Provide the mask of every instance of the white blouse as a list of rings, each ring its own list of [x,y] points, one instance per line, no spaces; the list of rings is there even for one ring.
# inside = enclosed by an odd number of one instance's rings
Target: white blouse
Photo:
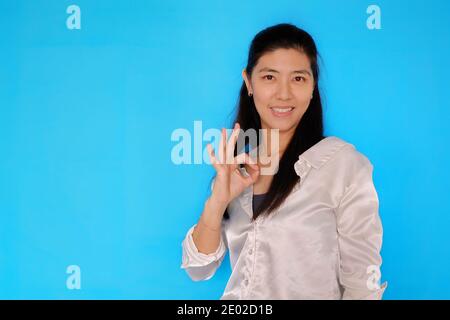
[[[252,223],[252,206],[253,186],[248,187],[228,206],[229,220],[222,219],[222,232],[219,246],[216,252],[209,254],[199,253],[192,239],[193,225],[188,231],[182,243],[182,267],[194,281],[210,279],[221,264],[228,249],[232,272],[221,299],[381,299],[388,283],[380,284],[381,249],[383,230],[378,212],[379,202],[372,178],[373,167],[370,161],[352,145],[336,137],[330,136],[320,141],[300,155],[294,167],[301,179],[281,206],[267,217],[261,215]],[[240,169],[244,176],[248,174],[244,167]]]

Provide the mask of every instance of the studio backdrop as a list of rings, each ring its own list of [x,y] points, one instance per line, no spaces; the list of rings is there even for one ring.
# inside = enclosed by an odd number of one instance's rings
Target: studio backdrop
[[[231,272],[228,255],[214,277],[207,281],[193,282],[181,267],[181,243],[189,227],[197,222],[210,191],[210,181],[215,172],[202,156],[208,142],[204,135],[208,129],[231,128],[250,42],[256,33],[272,24],[288,22],[306,30],[315,38],[321,58],[321,90],[324,100],[325,134],[337,136],[351,143],[372,161],[384,230],[382,253],[382,280],[389,283],[383,299],[450,299],[450,168],[450,61],[450,0],[409,1],[365,0],[192,1],[58,0],[0,0],[0,299],[216,299],[220,297]],[[176,155],[182,141],[184,148],[182,162]]]

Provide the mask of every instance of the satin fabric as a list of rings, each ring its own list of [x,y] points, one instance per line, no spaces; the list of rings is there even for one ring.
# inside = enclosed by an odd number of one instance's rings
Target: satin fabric
[[[279,209],[267,216],[262,215],[252,222],[252,206],[253,186],[249,187],[229,204],[228,210],[230,219],[223,219],[220,244],[216,252],[209,254],[199,253],[192,239],[193,225],[187,232],[182,244],[182,267],[194,281],[210,279],[221,264],[228,250],[232,272],[221,299],[381,299],[388,283],[380,284],[381,249],[383,230],[378,210],[379,202],[372,178],[373,167],[370,161],[351,144],[337,137],[332,136],[325,138],[301,154],[294,166],[295,172],[301,177],[299,182]],[[240,168],[243,175],[249,175],[244,168]]]

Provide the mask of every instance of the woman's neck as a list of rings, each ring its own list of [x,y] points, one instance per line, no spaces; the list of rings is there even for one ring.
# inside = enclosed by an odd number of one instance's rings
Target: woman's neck
[[[275,134],[275,131],[271,131],[273,130],[264,126],[261,128],[266,130],[262,137],[262,147],[268,157],[272,156],[272,152],[278,153],[280,159],[281,158],[288,146],[294,134],[294,130],[282,131],[278,130],[278,134]]]

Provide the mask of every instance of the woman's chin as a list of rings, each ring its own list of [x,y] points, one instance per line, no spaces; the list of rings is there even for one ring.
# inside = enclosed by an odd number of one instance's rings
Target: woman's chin
[[[288,132],[293,130],[296,126],[296,123],[292,121],[269,121],[271,122],[267,123],[267,127],[270,129],[278,129],[280,134],[284,132]]]

